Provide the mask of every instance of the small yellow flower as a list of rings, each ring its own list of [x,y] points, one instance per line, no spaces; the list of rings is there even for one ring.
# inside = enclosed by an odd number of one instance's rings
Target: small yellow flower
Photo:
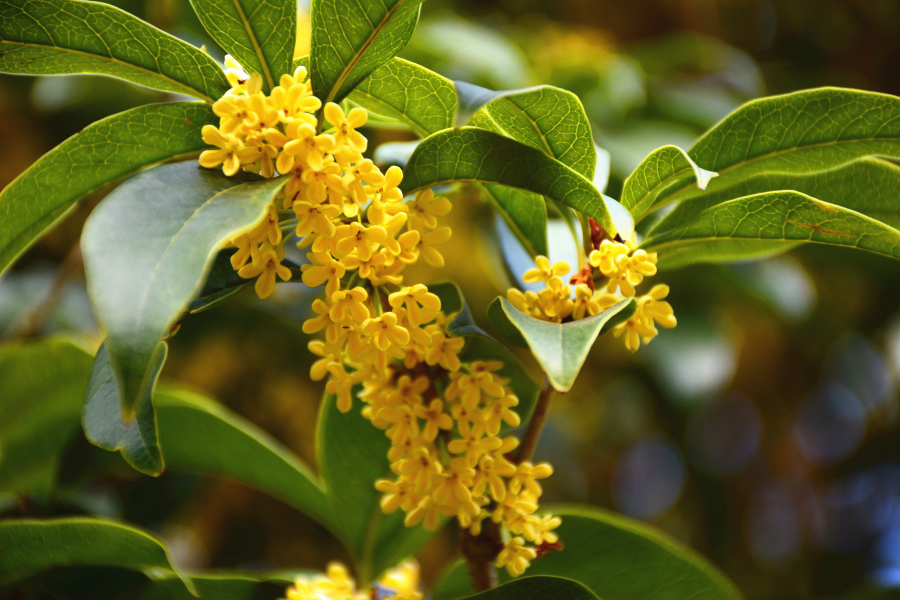
[[[329,134],[317,134],[314,127],[307,123],[289,127],[289,130],[294,129],[287,136],[293,139],[284,145],[283,151],[288,155],[297,157],[305,162],[312,169],[320,169],[325,160],[325,154],[335,148],[335,138]]]
[[[650,292],[637,300],[636,310],[630,318],[613,329],[614,337],[621,337],[624,333],[626,348],[635,353],[639,348],[642,340],[646,345],[659,333],[653,323],[657,323],[666,328],[676,327],[677,323],[672,306],[663,300],[669,294],[669,287],[661,284],[653,287]]]
[[[397,467],[395,471],[401,475],[416,482],[415,488],[417,492],[426,493],[432,489],[432,484],[437,481],[443,470],[439,455],[435,450],[422,446],[413,451],[409,457],[396,463]]]
[[[239,276],[246,279],[258,277],[254,287],[260,298],[266,298],[274,291],[276,275],[284,281],[290,280],[292,276],[291,270],[281,264],[284,257],[283,247],[273,248],[270,246],[262,252],[258,263],[245,265],[238,272]]]
[[[333,220],[342,211],[339,207],[332,205],[315,204],[305,201],[294,202],[293,208],[298,220],[296,232],[299,238],[314,234],[327,238],[334,237],[336,230]]]
[[[364,126],[367,120],[367,111],[360,107],[353,107],[346,116],[340,106],[332,102],[325,104],[324,113],[326,121],[335,127],[334,139],[336,146],[340,147],[346,145],[359,153],[365,152],[367,145],[366,138],[356,131],[357,128]]]
[[[558,277],[564,275],[569,272],[570,266],[565,261],[560,261],[552,265],[547,257],[543,256],[538,256],[535,260],[536,268],[527,271],[523,276],[524,283],[536,283],[549,280],[554,277]]]
[[[437,313],[441,308],[441,300],[434,294],[430,293],[425,285],[421,284],[405,287],[398,291],[389,295],[389,303],[394,308],[405,306],[409,323],[415,327],[433,320]]]
[[[312,264],[301,266],[302,276],[303,283],[309,287],[317,287],[327,282],[329,285],[326,294],[330,295],[337,291],[339,284],[339,280],[344,276],[346,269],[342,263],[336,260],[329,253],[307,253],[307,257]]]
[[[525,546],[525,540],[521,537],[513,537],[505,546],[498,556],[496,562],[497,567],[501,568],[505,566],[510,576],[517,577],[523,574],[530,565],[530,561],[535,559],[537,555],[535,549]]]
[[[444,266],[444,257],[433,247],[446,243],[451,238],[452,232],[451,227],[441,227],[433,231],[421,235],[417,247],[418,252],[429,265],[436,267],[440,267]]]
[[[627,256],[629,253],[629,248],[625,244],[608,240],[603,240],[597,250],[592,251],[589,257],[589,261],[592,266],[599,269],[603,275],[609,277],[617,272],[616,260],[621,256]]]
[[[445,215],[449,213],[452,207],[450,201],[445,198],[439,196],[435,196],[431,189],[427,189],[421,191],[416,194],[415,200],[407,205],[410,218],[410,229],[422,231],[437,229],[438,224],[437,217]]]
[[[332,321],[336,323],[350,323],[363,324],[370,316],[369,310],[365,303],[368,298],[368,292],[363,288],[358,286],[352,289],[334,292],[332,296],[332,304],[329,315]]]
[[[455,371],[459,370],[461,363],[458,355],[462,350],[465,344],[464,338],[458,337],[448,337],[440,332],[431,333],[431,344],[426,353],[426,364],[433,365],[439,364],[445,369],[449,371]]]
[[[342,257],[347,256],[355,250],[360,260],[366,261],[370,259],[379,246],[387,237],[387,232],[383,227],[377,226],[367,227],[357,222],[353,222],[348,225],[341,225],[337,230],[338,241],[336,245],[337,254]]]
[[[489,435],[494,436],[498,434],[504,422],[511,427],[516,427],[520,425],[521,421],[520,416],[511,409],[519,404],[519,399],[514,395],[511,394],[501,398],[489,400],[484,412],[486,431]]]
[[[409,343],[410,335],[408,331],[403,327],[397,324],[397,315],[393,313],[385,313],[379,317],[366,320],[363,325],[363,330],[370,338],[373,344],[380,350],[385,351],[393,344],[399,346],[403,346]]]
[[[241,165],[237,153],[243,146],[236,137],[223,134],[219,129],[212,125],[204,125],[200,132],[204,143],[220,148],[216,150],[208,150],[201,153],[199,159],[200,165],[206,168],[214,168],[223,164],[223,173],[230,177],[237,173]]]
[[[513,494],[518,494],[523,488],[535,497],[539,497],[542,493],[542,489],[536,480],[540,479],[544,479],[552,475],[553,471],[552,467],[547,463],[542,463],[535,465],[527,461],[519,464],[515,474],[509,482],[509,491]]]
[[[433,496],[426,496],[420,500],[416,507],[408,513],[404,523],[408,527],[413,527],[422,522],[424,527],[427,531],[436,531],[440,526],[440,520],[441,516],[451,516],[453,512],[438,504],[434,501]]]

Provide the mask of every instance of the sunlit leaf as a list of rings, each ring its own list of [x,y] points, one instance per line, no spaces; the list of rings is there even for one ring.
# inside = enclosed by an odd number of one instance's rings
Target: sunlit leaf
[[[230,88],[220,67],[208,54],[115,7],[100,3],[81,0],[1,0],[0,5],[0,72],[35,75],[92,73],[117,77],[146,87],[195,97],[213,103]]]
[[[0,492],[36,494],[44,494],[50,491],[56,478],[60,454],[77,433],[84,391],[90,370],[91,358],[89,353],[73,342],[63,339],[50,339],[32,343],[10,343],[0,346]]]
[[[575,581],[585,586],[599,597],[620,600],[681,600],[685,598],[700,600],[739,600],[741,595],[734,585],[714,566],[691,550],[676,543],[660,532],[642,523],[605,511],[584,506],[551,506],[543,507],[549,512],[562,517],[562,525],[556,530],[563,545],[562,551],[552,551],[534,561],[526,573],[527,577],[553,575]],[[433,600],[453,600],[472,594],[471,584],[464,563],[457,563],[440,580],[433,591]],[[506,573],[500,572],[501,581],[510,580]]]
[[[513,306],[506,298],[498,297],[490,306],[488,316],[497,328],[514,343],[527,345],[545,372],[550,383],[557,391],[566,392],[571,389],[597,337],[634,313],[634,298],[623,300],[599,314],[568,323],[560,324],[546,322],[527,315]]]
[[[268,91],[278,85],[280,76],[292,72],[292,64],[297,28],[297,6],[294,0],[231,0],[223,2],[212,0],[191,0],[192,5],[203,26],[214,40],[231,55],[250,73],[262,74],[264,90]]]
[[[504,220],[510,230],[525,250],[533,257],[548,254],[547,233],[547,208],[546,203],[542,196],[525,190],[493,184],[486,184],[476,183],[475,186],[485,199]]]
[[[664,146],[650,154],[625,181],[620,203],[637,219],[655,208],[657,200],[667,192],[670,186],[677,185],[682,182],[683,178],[693,176],[699,189],[705,190],[716,173],[702,169],[681,149],[675,146]]]
[[[0,273],[6,268],[76,202],[103,186],[156,163],[192,155],[208,147],[201,139],[200,131],[203,125],[217,123],[218,119],[209,106],[201,103],[171,103],[138,107],[93,123],[43,156],[0,192],[0,212],[6,216],[0,222]]]
[[[105,198],[87,221],[82,238],[88,292],[98,321],[108,335],[105,343],[118,387],[124,418],[131,420],[157,346],[200,290],[214,258],[222,243],[237,231],[251,226],[260,220],[283,182],[278,179],[248,182],[244,177],[226,177],[219,171],[204,169],[192,162],[157,167],[142,173],[126,182]]]
[[[313,0],[310,9],[312,31],[311,36],[311,76],[313,91],[323,102],[340,101],[359,83],[367,76],[396,55],[408,42],[415,28],[422,0],[361,0],[352,3],[339,0]]]
[[[110,451],[118,451],[131,466],[143,473],[155,476],[161,474],[164,468],[164,461],[160,449],[156,410],[153,401],[154,390],[167,354],[167,344],[159,342],[149,364],[147,374],[138,396],[133,416],[126,419],[123,415],[119,391],[109,357],[106,341],[97,352],[84,396],[84,406],[82,418],[85,436],[93,444]]]
[[[672,268],[698,262],[725,262],[758,257],[788,248],[800,242],[808,242],[857,248],[895,258],[900,258],[900,231],[864,215],[837,205],[827,203],[797,192],[775,191],[731,200],[709,208],[684,225],[661,234],[647,237],[640,246],[650,252],[659,252],[660,268]]]
[[[603,197],[590,180],[548,155],[527,145],[490,131],[466,127],[442,131],[425,139],[414,152],[405,170],[404,191],[410,193],[431,186],[461,181],[495,184],[522,189],[556,200],[592,217],[608,231],[615,232],[615,227],[609,215]]]
[[[169,559],[165,548],[157,539],[138,529],[110,521],[86,518],[64,518],[48,520],[14,519],[0,521],[0,546],[3,550],[3,559],[0,563],[0,585],[12,583],[49,569],[70,566],[91,566],[116,567],[141,572],[151,579],[171,577],[178,574]],[[181,576],[182,588],[197,595],[189,579]]]
[[[302,461],[263,431],[215,402],[193,393],[166,386],[157,391],[154,398],[157,414],[160,444],[168,470],[231,479],[267,493],[298,509],[327,527],[332,527],[332,514],[324,493],[316,477]]]

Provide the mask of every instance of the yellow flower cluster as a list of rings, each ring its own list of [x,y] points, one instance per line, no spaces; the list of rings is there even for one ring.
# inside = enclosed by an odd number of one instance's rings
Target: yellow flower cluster
[[[284,600],[370,600],[377,597],[398,600],[423,600],[424,594],[421,587],[419,565],[415,560],[411,559],[388,571],[369,590],[357,590],[355,580],[349,576],[347,569],[338,562],[329,563],[325,575],[301,576],[296,578],[293,585],[287,589]]]
[[[600,313],[625,298],[636,296],[635,286],[641,284],[645,278],[656,274],[657,255],[637,248],[633,240],[625,243],[605,239],[595,244],[582,271],[567,284],[561,278],[571,269],[567,263],[561,262],[552,265],[546,257],[538,256],[535,261],[536,267],[524,273],[523,280],[527,283],[545,282],[546,288],[538,292],[510,289],[507,294],[508,299],[516,308],[537,319],[558,323],[577,320]],[[642,340],[645,344],[658,334],[655,324],[668,328],[676,327],[677,322],[671,305],[664,301],[670,291],[667,285],[656,285],[648,293],[637,298],[636,310],[629,319],[614,328],[614,335],[619,338],[624,334],[626,347],[633,353],[639,348]],[[594,290],[594,268],[607,280],[600,289]],[[569,285],[575,283],[574,295]]]
[[[421,256],[429,263],[440,267],[444,260],[435,247],[449,240],[451,229],[438,226],[437,218],[450,211],[450,202],[428,190],[419,193],[413,202],[405,203],[399,187],[403,172],[395,166],[382,173],[372,161],[363,157],[368,141],[357,129],[365,124],[369,115],[359,106],[346,113],[335,103],[322,104],[313,94],[305,67],[298,67],[292,75],[284,75],[268,96],[262,93],[260,75],[247,75],[231,57],[226,57],[226,74],[233,88],[212,106],[220,121],[219,127],[208,125],[201,130],[205,142],[218,148],[201,153],[200,164],[208,168],[221,167],[228,177],[242,170],[270,177],[281,175],[286,179],[278,198],[261,221],[249,230],[235,233],[229,243],[237,249],[230,261],[242,278],[258,278],[254,288],[262,299],[273,293],[276,277],[289,280],[292,272],[283,265],[285,242],[293,235],[303,239],[298,246],[311,249],[307,256],[312,264],[304,268],[303,282],[313,287],[326,283],[329,302],[347,271],[357,271],[357,275],[376,286],[401,284],[403,269]],[[321,108],[329,128],[323,133],[318,133],[316,113]]]
[[[309,287],[324,286],[324,297],[312,302],[313,316],[302,325],[307,334],[324,333],[324,340],[309,342],[310,351],[319,357],[310,370],[313,380],[327,379],[326,389],[343,413],[352,408],[355,386],[362,386],[363,414],[393,442],[388,457],[397,479],[378,481],[384,512],[406,511],[406,525],[437,529],[442,517],[456,516],[462,526],[477,535],[486,517],[501,525],[509,538],[497,562],[519,576],[537,554],[531,544],[555,543],[559,517],[535,515],[542,490],[537,481],[552,474],[550,465],[515,464],[507,457],[519,443],[514,437],[498,437],[503,424],[519,425],[518,400],[498,372],[504,364],[495,362],[463,364],[459,356],[466,341],[449,334],[440,299],[423,284],[403,285],[403,270],[421,258],[433,266],[443,266],[443,258],[435,247],[449,240],[452,231],[438,220],[450,211],[450,202],[425,189],[407,203],[400,188],[403,172],[395,166],[383,173],[363,155],[368,141],[356,130],[366,123],[367,111],[355,107],[346,115],[337,104],[320,105],[301,67],[265,97],[257,75],[248,76],[229,58],[226,62],[233,89],[213,106],[221,125],[203,127],[204,140],[220,149],[204,152],[199,159],[204,167],[219,167],[229,176],[241,169],[272,177],[276,172],[286,179],[279,199],[257,225],[232,237],[232,264],[242,277],[258,277],[255,288],[260,297],[271,295],[276,276],[289,280],[291,273],[283,264],[285,240],[296,234],[299,247],[308,249],[309,264],[302,267],[302,281]],[[327,580],[298,582],[289,598],[305,598],[320,586],[340,586],[342,597],[353,598],[347,579],[337,569]],[[331,129],[318,134],[315,112],[321,108]]]

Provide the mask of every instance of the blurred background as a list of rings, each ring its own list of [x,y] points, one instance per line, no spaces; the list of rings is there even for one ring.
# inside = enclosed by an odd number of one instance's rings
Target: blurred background
[[[553,462],[557,472],[547,486],[547,501],[587,502],[652,523],[707,556],[730,576],[749,599],[894,597],[900,587],[900,427],[897,389],[900,372],[900,264],[871,254],[808,246],[768,261],[728,266],[696,266],[656,277],[668,284],[679,323],[632,356],[612,337],[599,340],[572,393],[558,397],[536,458]],[[595,142],[611,154],[608,194],[618,198],[623,180],[648,152],[666,143],[688,148],[699,134],[745,101],[761,96],[832,84],[900,95],[900,2],[889,0],[427,0],[417,34],[402,55],[446,75],[498,90],[547,83],[575,91],[593,122]],[[153,530],[167,541],[177,564],[187,567],[322,568],[329,559],[344,559],[340,545],[316,524],[276,500],[234,483],[173,474],[154,479],[139,475],[118,458],[75,439],[60,475],[66,491],[57,498],[0,499],[2,513],[40,515],[90,512],[122,518]],[[163,377],[188,384],[221,401],[314,464],[313,432],[322,386],[308,381],[307,337],[300,330],[313,296],[302,284],[285,284],[265,303],[248,294],[187,319],[172,341]],[[91,122],[133,106],[173,99],[167,95],[101,77],[0,77],[0,188],[45,152]],[[84,219],[99,196],[77,208],[0,279],[0,331],[4,336],[77,330],[99,343],[75,248]],[[411,280],[458,282],[481,325],[488,303],[512,284],[493,216],[477,196],[463,191],[455,195],[445,269],[410,272]],[[222,58],[184,0],[118,0],[114,4]],[[457,533],[449,527],[420,556],[428,582],[454,557]],[[370,146],[409,139],[404,133],[369,130]],[[308,48],[308,22],[302,2],[298,55]],[[54,302],[42,303],[55,283],[62,287]],[[522,353],[522,361],[537,374],[533,358]]]

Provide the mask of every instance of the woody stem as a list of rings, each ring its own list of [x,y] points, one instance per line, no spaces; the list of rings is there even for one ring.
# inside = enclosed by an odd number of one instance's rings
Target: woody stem
[[[480,534],[475,536],[465,529],[460,529],[460,551],[467,563],[469,573],[473,588],[477,592],[485,591],[497,586],[497,577],[493,562],[503,547],[499,526],[490,519],[485,519]]]
[[[549,382],[549,379],[545,376],[544,381],[532,416],[525,434],[517,456],[517,461],[520,463],[531,460],[540,437],[542,429],[548,414],[552,399],[555,395],[555,391]]]

